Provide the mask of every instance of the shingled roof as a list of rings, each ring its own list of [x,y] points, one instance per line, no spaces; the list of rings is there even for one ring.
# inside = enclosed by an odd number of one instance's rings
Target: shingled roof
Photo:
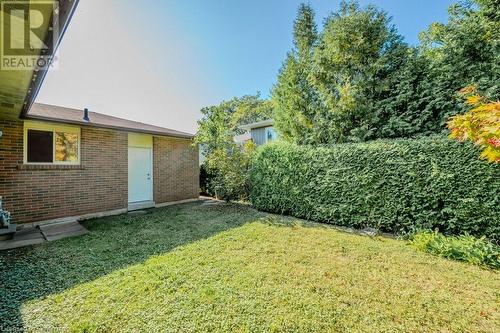
[[[152,125],[142,123],[89,111],[89,121],[83,120],[83,110],[74,109],[51,105],[35,103],[26,116],[27,119],[40,120],[69,124],[119,130],[165,136],[192,139],[194,135],[187,133]]]

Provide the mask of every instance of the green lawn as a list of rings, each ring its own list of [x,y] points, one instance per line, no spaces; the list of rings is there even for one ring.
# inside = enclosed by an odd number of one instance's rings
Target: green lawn
[[[149,215],[134,217],[125,215],[94,220],[85,223],[91,234],[83,237],[63,240],[26,249],[0,253],[0,331],[18,328],[36,332],[65,331],[192,332],[220,331],[243,332],[279,331],[314,332],[318,331],[409,332],[500,332],[500,275],[495,272],[417,252],[405,242],[391,239],[364,237],[340,232],[326,226],[268,217],[247,207],[234,205],[206,206],[195,203],[154,210]]]

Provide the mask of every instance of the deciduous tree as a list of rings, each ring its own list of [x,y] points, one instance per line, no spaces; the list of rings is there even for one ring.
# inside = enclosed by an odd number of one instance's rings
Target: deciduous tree
[[[469,140],[480,146],[482,150],[481,157],[491,162],[500,163],[500,101],[489,101],[485,98],[479,95],[475,87],[472,86],[462,89],[461,93],[466,99],[466,104],[473,109],[464,114],[458,115],[451,118],[448,123],[448,127],[451,131],[450,137],[462,141]]]
[[[234,143],[234,136],[244,133],[239,127],[244,124],[271,118],[273,110],[270,102],[262,99],[257,95],[238,98],[223,102],[216,106],[207,107],[202,109],[202,119],[198,122],[199,130],[195,138],[195,143],[200,145],[206,160],[202,167],[206,178],[203,182],[204,190],[222,199],[233,200],[245,199],[248,195],[248,169],[251,156],[256,147],[251,142],[241,146]]]

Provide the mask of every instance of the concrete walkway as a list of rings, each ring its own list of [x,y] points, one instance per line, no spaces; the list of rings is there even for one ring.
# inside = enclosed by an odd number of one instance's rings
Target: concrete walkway
[[[12,240],[0,241],[0,251],[18,248],[43,243],[49,241],[53,241],[64,238],[84,235],[89,233],[89,231],[76,221],[64,223],[50,224],[27,228],[22,229],[17,232]]]

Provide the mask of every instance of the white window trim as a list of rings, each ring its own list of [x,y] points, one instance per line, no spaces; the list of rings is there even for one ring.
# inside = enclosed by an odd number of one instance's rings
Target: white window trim
[[[23,163],[27,165],[80,165],[81,143],[81,128],[73,126],[50,123],[30,121],[25,121],[24,124],[23,151]],[[27,150],[28,146],[28,130],[37,130],[44,131],[53,132],[53,162],[28,162]],[[77,134],[77,146],[78,152],[77,161],[73,162],[56,161],[55,143],[56,139],[56,132],[62,132],[66,133]]]

